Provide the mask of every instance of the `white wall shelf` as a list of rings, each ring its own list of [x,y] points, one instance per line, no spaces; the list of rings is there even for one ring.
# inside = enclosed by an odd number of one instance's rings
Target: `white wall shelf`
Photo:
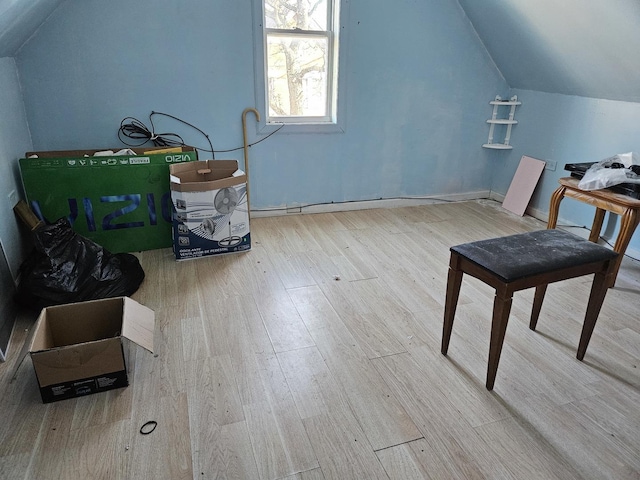
[[[518,123],[515,119],[515,111],[517,106],[522,104],[515,95],[508,100],[502,100],[501,96],[496,96],[494,100],[488,103],[493,106],[492,118],[486,121],[490,124],[489,134],[487,143],[482,145],[485,148],[503,150],[512,149],[513,147],[510,143],[510,139],[512,126]],[[498,143],[494,142],[494,129],[495,125],[507,125],[505,137],[502,143]],[[500,107],[509,106],[508,118],[499,118]]]
[[[511,149],[514,147],[511,145],[507,145],[498,143],[495,143],[491,144],[483,144],[483,147],[492,149],[503,150]]]
[[[497,119],[495,120],[487,120],[487,123],[494,124],[504,124],[511,125],[519,123],[515,120],[501,119]]]

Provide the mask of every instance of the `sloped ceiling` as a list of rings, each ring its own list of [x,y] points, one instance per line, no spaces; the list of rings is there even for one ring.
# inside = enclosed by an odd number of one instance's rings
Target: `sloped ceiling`
[[[19,49],[58,6],[66,0],[0,0],[0,58],[7,57],[13,57]]]
[[[509,86],[513,88],[605,99],[640,102],[640,0],[458,0]]]

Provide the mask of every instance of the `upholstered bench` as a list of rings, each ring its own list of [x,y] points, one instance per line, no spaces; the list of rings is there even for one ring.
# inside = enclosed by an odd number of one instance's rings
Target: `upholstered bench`
[[[577,353],[578,360],[583,359],[609,285],[615,272],[617,253],[604,247],[561,230],[549,229],[468,243],[451,247],[450,265],[447,285],[441,353],[447,355],[463,274],[467,274],[477,278],[495,289],[486,385],[488,391],[493,388],[511,307],[514,292],[536,286],[529,329],[535,330],[548,283],[595,273]]]

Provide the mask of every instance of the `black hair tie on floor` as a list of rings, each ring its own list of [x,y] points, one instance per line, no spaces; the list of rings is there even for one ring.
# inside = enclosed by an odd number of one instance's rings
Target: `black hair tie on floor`
[[[157,425],[157,422],[152,420],[153,421],[148,421],[144,424],[142,426],[140,429],[140,434],[145,435],[152,433],[155,429]]]

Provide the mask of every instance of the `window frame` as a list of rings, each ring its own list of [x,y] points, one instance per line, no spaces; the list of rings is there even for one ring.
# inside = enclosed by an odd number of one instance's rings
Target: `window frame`
[[[345,54],[346,50],[346,21],[348,0],[328,0],[331,5],[328,9],[332,18],[327,19],[327,31],[275,29],[267,28],[264,22],[264,0],[253,0],[254,10],[254,52],[255,74],[255,97],[257,108],[261,114],[259,124],[259,133],[268,134],[282,127],[284,133],[341,133],[345,131],[345,106],[344,95],[346,80]],[[268,110],[267,81],[267,33],[279,35],[308,37],[321,36],[329,41],[327,56],[330,69],[327,75],[327,99],[328,115],[323,117],[299,117],[279,116],[269,117]]]

